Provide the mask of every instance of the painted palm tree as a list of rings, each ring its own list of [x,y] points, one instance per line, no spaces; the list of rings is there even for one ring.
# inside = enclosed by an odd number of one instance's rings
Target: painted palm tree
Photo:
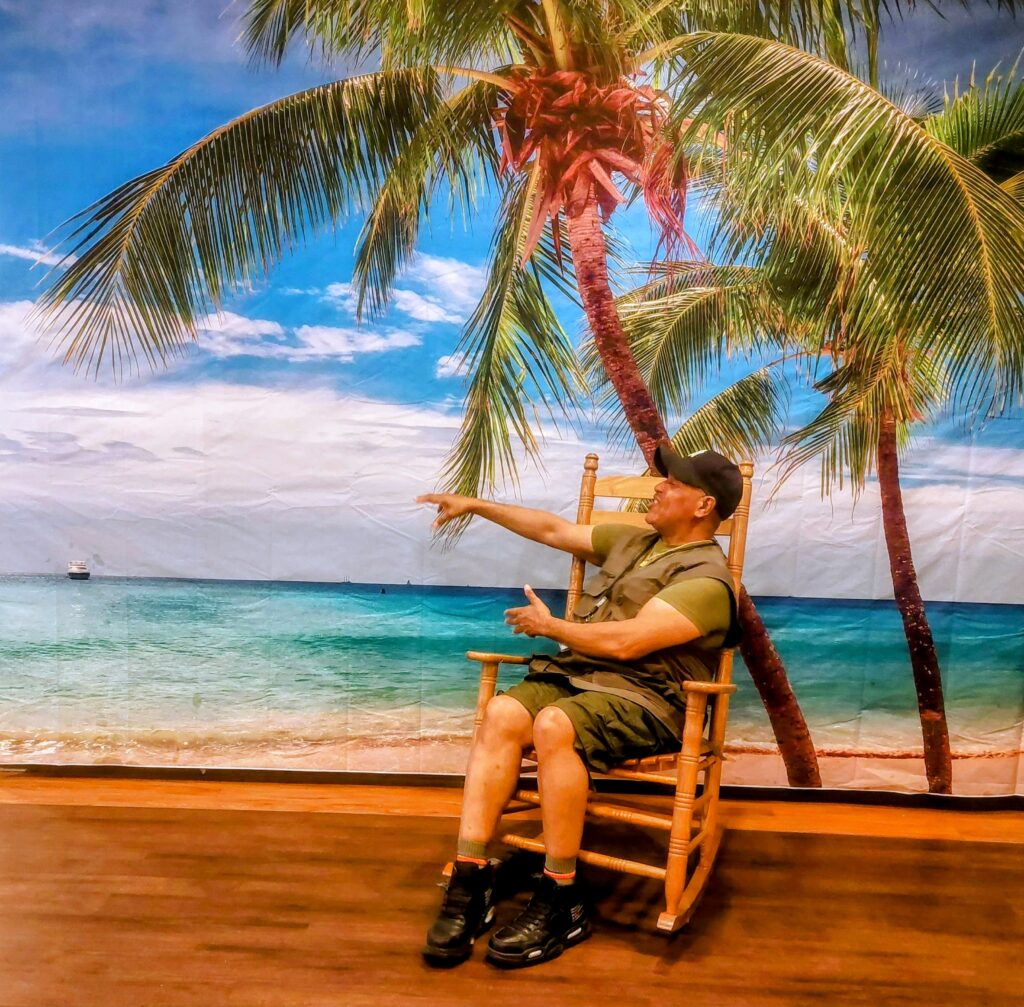
[[[353,274],[361,313],[386,311],[393,281],[414,253],[421,217],[446,194],[452,212],[474,210],[481,193],[496,191],[502,195],[488,281],[458,349],[470,374],[464,424],[445,472],[448,487],[474,494],[515,473],[515,440],[535,452],[532,400],[554,410],[572,408],[578,377],[574,353],[547,298],[550,285],[579,293],[592,337],[647,462],[668,432],[633,360],[618,318],[608,276],[609,247],[602,223],[622,201],[641,193],[669,250],[686,246],[682,223],[687,163],[675,154],[686,122],[673,114],[673,99],[650,83],[715,38],[735,46],[746,30],[827,50],[837,5],[819,0],[754,5],[708,2],[683,11],[663,0],[378,0],[251,0],[245,18],[245,40],[255,58],[278,61],[295,41],[303,38],[323,56],[377,60],[381,69],[295,94],[252,111],[200,140],[163,166],[124,184],[75,218],[65,246],[70,254],[39,303],[41,314],[62,343],[67,362],[79,368],[157,366],[197,336],[197,323],[229,293],[264,275],[281,254],[352,213],[365,214]],[[782,747],[795,753],[789,779],[804,786],[820,783],[806,726],[779,659],[745,591],[740,611],[747,630],[749,665],[779,713]]]
[[[712,436],[726,449],[749,451],[776,438],[787,418],[786,383],[806,365],[813,387],[825,396],[825,406],[808,425],[781,437],[783,477],[815,457],[821,457],[823,493],[848,478],[858,493],[873,469],[877,474],[894,591],[906,635],[920,712],[928,785],[932,792],[951,793],[952,765],[939,665],[916,575],[900,487],[898,457],[913,424],[950,411],[967,420],[993,414],[1016,400],[1024,375],[1024,214],[1017,200],[1024,194],[1024,84],[1012,71],[947,95],[941,111],[911,117],[853,78],[839,79],[832,68],[815,70],[845,91],[846,108],[798,125],[817,137],[815,148],[778,151],[787,165],[770,179],[759,169],[772,152],[759,148],[749,160],[737,146],[724,178],[711,185],[719,214],[714,223],[721,249],[746,256],[744,266],[711,267],[704,263],[662,263],[659,275],[619,303],[634,353],[656,401],[666,414],[683,412],[687,394],[702,386],[724,355],[740,355],[758,363],[750,372],[694,413],[674,437],[683,449]],[[874,157],[852,158],[822,187],[817,175],[831,169],[821,145],[841,145],[846,132],[878,150],[897,140],[905,157],[887,160],[881,173]],[[757,132],[760,117],[772,115],[772,95],[766,93],[744,126]],[[858,173],[868,170],[871,192],[858,194]],[[907,159],[920,167],[909,173]]]

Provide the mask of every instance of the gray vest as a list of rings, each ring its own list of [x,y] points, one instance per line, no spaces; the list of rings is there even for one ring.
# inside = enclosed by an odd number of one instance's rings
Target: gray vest
[[[640,565],[659,540],[658,534],[637,529],[635,533],[619,537],[603,564],[586,586],[573,611],[574,619],[584,622],[619,621],[635,617],[645,603],[669,585],[696,578],[713,578],[726,585],[730,600],[730,624],[722,647],[734,647],[740,639],[732,577],[721,549],[715,541],[695,543],[685,548],[669,549],[645,565]],[[681,683],[687,679],[710,680],[714,675],[721,650],[699,646],[699,640],[658,650],[628,663],[587,656],[568,649],[556,655],[536,655],[531,659],[529,677],[551,675],[565,676],[578,688],[615,694],[639,703],[681,736],[685,711],[685,695]]]

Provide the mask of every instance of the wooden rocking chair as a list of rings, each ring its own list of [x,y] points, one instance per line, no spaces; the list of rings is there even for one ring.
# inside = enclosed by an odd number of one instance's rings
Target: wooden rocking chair
[[[733,650],[723,650],[713,682],[685,682],[687,701],[681,752],[633,760],[611,770],[607,775],[619,779],[661,783],[675,787],[669,814],[616,802],[615,795],[591,793],[587,811],[588,818],[606,819],[669,832],[667,863],[652,864],[581,850],[579,860],[611,870],[663,881],[666,910],[659,915],[657,929],[671,934],[688,922],[707,884],[719,847],[722,830],[717,818],[723,748],[730,696],[737,687],[731,683]],[[598,456],[586,455],[577,515],[578,524],[626,523],[648,528],[643,513],[594,509],[595,497],[624,500],[651,499],[661,476],[597,478]],[[721,524],[715,536],[728,538],[727,562],[739,593],[749,513],[753,464],[745,461],[739,465],[743,478],[743,496],[733,516]],[[499,664],[528,664],[525,657],[470,651],[466,656],[482,665],[475,717],[474,738],[486,706],[495,693]],[[569,618],[582,590],[585,562],[573,557],[565,618]],[[533,838],[513,833],[501,835],[504,844],[543,854],[542,837]],[[540,804],[537,792],[519,789],[514,797],[528,807]],[[711,707],[709,738],[702,738],[707,706]],[[699,798],[696,793],[699,779],[702,784]]]

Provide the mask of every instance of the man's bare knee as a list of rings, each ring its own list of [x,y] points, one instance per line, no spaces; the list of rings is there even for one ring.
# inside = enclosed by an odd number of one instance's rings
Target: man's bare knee
[[[539,756],[552,751],[574,746],[576,738],[576,732],[571,720],[563,710],[554,706],[549,706],[540,711],[534,721],[533,728],[534,744]]]
[[[532,743],[532,722],[530,714],[519,701],[508,695],[497,695],[490,700],[485,710],[482,726],[481,738],[485,743],[489,741],[513,741],[525,748]]]

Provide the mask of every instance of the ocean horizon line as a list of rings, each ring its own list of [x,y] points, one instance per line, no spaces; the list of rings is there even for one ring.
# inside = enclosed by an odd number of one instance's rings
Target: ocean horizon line
[[[282,579],[186,577],[149,575],[111,575],[92,573],[88,581],[72,580],[64,573],[14,572],[0,572],[0,579],[36,579],[70,583],[80,587],[94,581],[196,584],[212,584],[236,586],[274,586],[300,588],[324,588],[389,589],[399,592],[407,591],[452,592],[467,594],[492,592],[507,593],[521,593],[524,585],[480,585],[401,581],[396,582],[384,581],[364,582],[347,579],[326,581],[318,580]],[[856,608],[872,608],[895,605],[895,598],[860,598],[755,594],[751,596],[759,601],[805,604],[838,603]],[[998,602],[952,601],[926,598],[923,602],[930,607],[941,609],[968,606],[979,609],[1024,609],[1024,602]],[[537,587],[539,594],[563,596],[567,593],[565,588]]]

